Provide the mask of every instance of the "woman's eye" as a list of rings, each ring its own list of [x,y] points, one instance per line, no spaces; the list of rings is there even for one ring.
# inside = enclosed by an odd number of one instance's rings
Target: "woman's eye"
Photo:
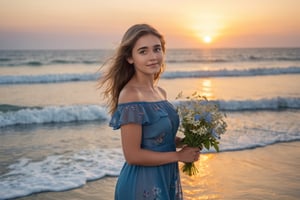
[[[140,52],[139,50],[139,54],[146,54],[146,50],[141,50]]]
[[[155,47],[155,52],[161,52],[163,50],[159,47],[157,47],[156,49]]]

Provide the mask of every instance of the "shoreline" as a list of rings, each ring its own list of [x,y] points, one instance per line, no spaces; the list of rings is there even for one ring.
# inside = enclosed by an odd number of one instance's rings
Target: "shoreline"
[[[300,166],[300,140],[293,142],[279,143],[263,147],[240,151],[235,151],[216,153],[209,153],[201,155],[200,160],[196,164],[200,172],[198,175],[191,177],[181,173],[181,179],[185,200],[200,199],[220,199],[224,200],[237,199],[273,199],[284,199],[295,200],[300,197],[300,174],[296,172]],[[71,200],[75,199],[86,200],[109,200],[114,198],[114,187],[118,177],[106,177],[101,179],[86,183],[83,187],[67,191],[59,192],[46,192],[33,194],[25,197],[17,198],[20,200],[47,200],[66,199]]]

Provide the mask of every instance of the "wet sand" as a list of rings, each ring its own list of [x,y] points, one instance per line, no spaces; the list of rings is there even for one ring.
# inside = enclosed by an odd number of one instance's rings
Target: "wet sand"
[[[266,147],[240,151],[226,152],[214,154],[205,154],[201,155],[201,159],[196,164],[200,172],[197,176],[190,177],[184,174],[181,174],[183,188],[185,200],[219,199],[224,200],[240,199],[255,200],[261,199],[266,200],[270,199],[275,200],[295,200],[300,198],[300,175],[299,171],[300,167],[300,142],[293,142],[289,143],[282,143],[271,145]],[[64,192],[48,192],[36,194],[21,198],[19,200],[110,200],[114,198],[114,186],[118,177],[107,177],[96,181],[88,182],[84,187]]]

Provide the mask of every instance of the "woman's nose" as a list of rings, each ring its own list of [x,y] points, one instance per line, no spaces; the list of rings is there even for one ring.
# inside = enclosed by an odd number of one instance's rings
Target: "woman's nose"
[[[152,51],[151,50],[149,57],[151,60],[157,59],[157,53]]]

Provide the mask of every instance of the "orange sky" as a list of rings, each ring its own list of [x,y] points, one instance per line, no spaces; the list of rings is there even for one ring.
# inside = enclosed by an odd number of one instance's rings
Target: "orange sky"
[[[166,36],[168,48],[179,48],[228,47],[300,47],[300,0],[253,0],[249,1],[239,0],[205,0],[164,0],[158,1],[116,0],[0,0],[0,49],[89,49],[114,48],[127,28],[131,25],[137,23],[150,23]],[[205,36],[211,37],[211,43],[207,44],[202,41]]]

